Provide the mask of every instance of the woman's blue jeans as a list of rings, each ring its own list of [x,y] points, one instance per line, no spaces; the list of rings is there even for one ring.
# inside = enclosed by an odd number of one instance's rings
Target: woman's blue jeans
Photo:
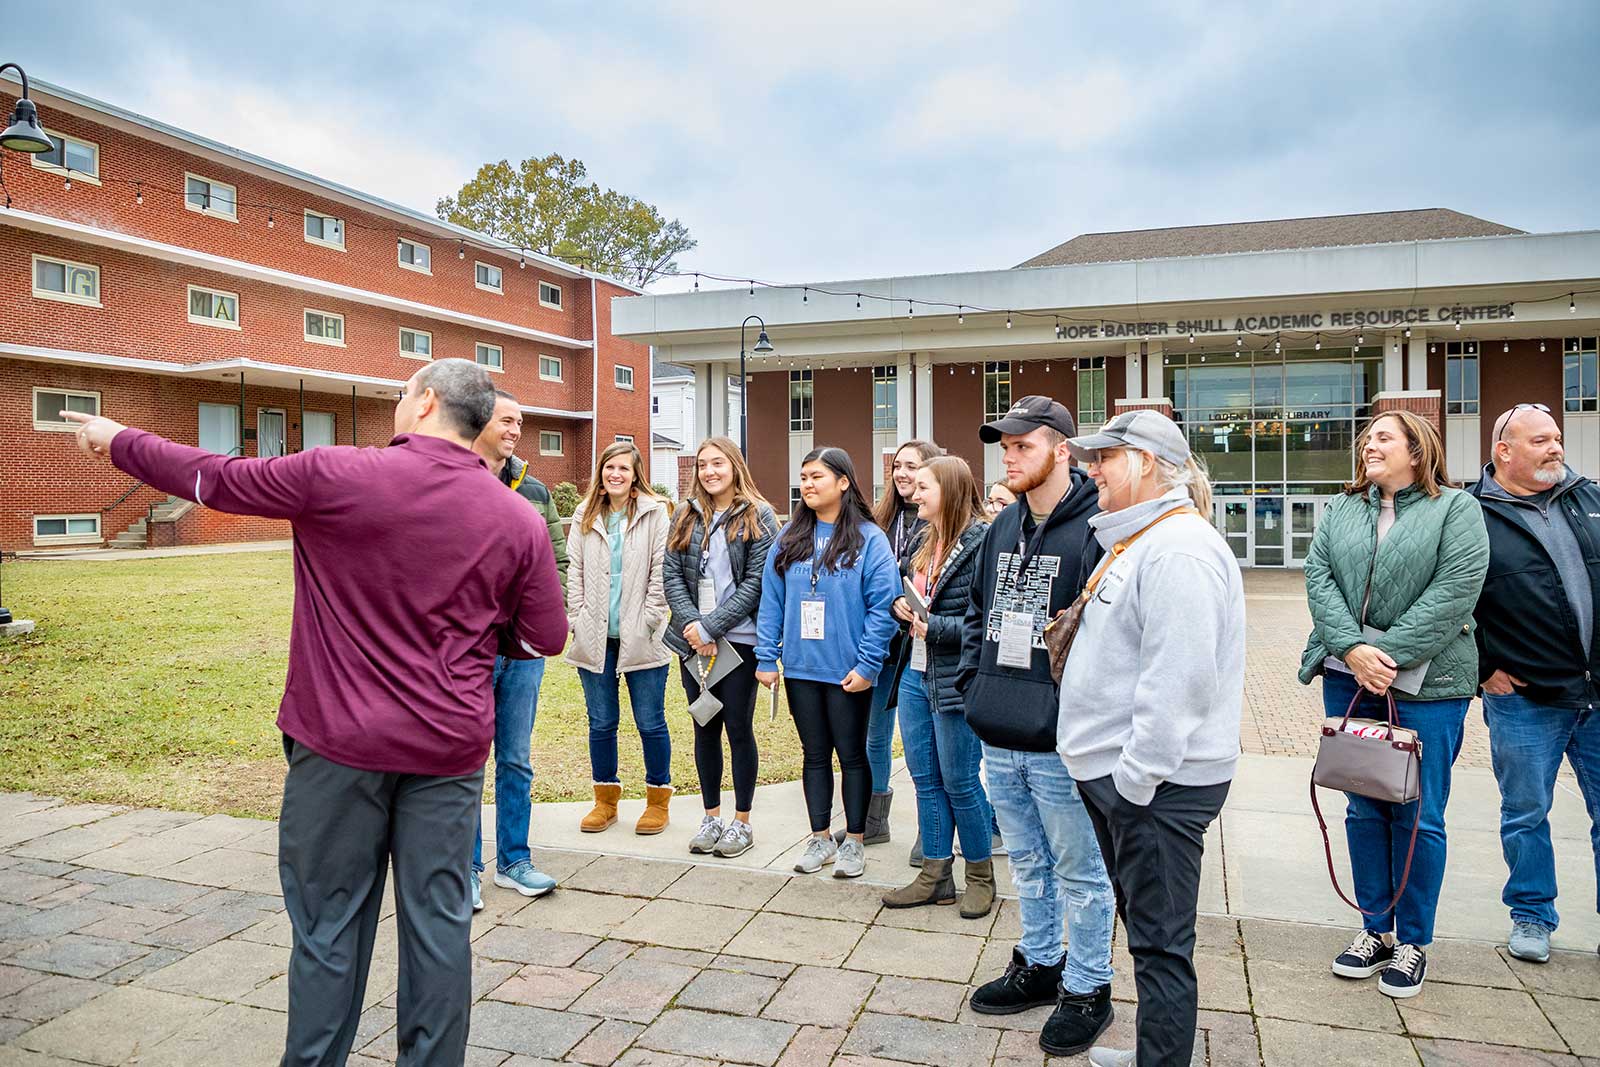
[[[603,672],[593,672],[580,668],[578,672],[584,693],[589,725],[589,747],[593,780],[597,783],[618,783],[618,734],[621,712],[617,663],[619,642],[612,638],[608,643]],[[642,740],[646,785],[665,786],[671,783],[671,740],[665,718],[664,701],[668,664],[659,667],[629,672],[625,674],[634,721]]]
[[[1347,793],[1346,832],[1356,900],[1362,908],[1373,912],[1388,907],[1404,871],[1412,826],[1421,804],[1420,822],[1408,883],[1393,911],[1363,917],[1365,928],[1376,936],[1393,931],[1398,942],[1424,947],[1432,943],[1436,911],[1446,864],[1445,810],[1450,792],[1452,766],[1460,751],[1469,698],[1424,701],[1396,699],[1397,725],[1416,731],[1422,745],[1419,801],[1404,805],[1378,801]],[[1323,693],[1326,716],[1342,718],[1360,688],[1353,676],[1330,670],[1324,674]],[[1385,700],[1364,690],[1353,717],[1385,720]]]
[[[892,767],[892,746],[896,724],[896,709],[889,704],[891,694],[895,692],[893,681],[894,666],[892,660],[886,660],[873,693],[869,716],[866,752],[871,778],[872,792],[876,794],[888,791]]]
[[[899,719],[907,766],[916,788],[918,818],[924,856],[929,859],[951,859],[954,833],[960,832],[963,856],[968,863],[990,859],[992,844],[991,829],[993,816],[979,777],[981,744],[962,715],[934,712],[925,688],[923,673],[909,668],[903,672],[898,692]]]

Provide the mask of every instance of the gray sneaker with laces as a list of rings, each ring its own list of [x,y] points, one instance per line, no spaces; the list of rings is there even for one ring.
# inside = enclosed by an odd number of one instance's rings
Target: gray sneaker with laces
[[[715,855],[724,858],[736,858],[753,848],[754,839],[753,830],[749,824],[735,818],[728,821],[715,848]]]
[[[1543,963],[1548,961],[1550,954],[1550,932],[1542,926],[1534,923],[1515,921],[1508,941],[1508,951],[1516,958],[1530,962]]]
[[[795,865],[794,870],[800,873],[816,873],[825,865],[833,863],[839,851],[839,847],[833,841],[831,837],[813,835],[800,859]]]
[[[724,832],[724,822],[719,818],[708,814],[704,816],[699,829],[689,843],[690,854],[712,854]]]
[[[834,878],[850,878],[860,876],[864,871],[864,847],[862,842],[848,836],[843,843],[837,846],[837,855],[833,874]]]

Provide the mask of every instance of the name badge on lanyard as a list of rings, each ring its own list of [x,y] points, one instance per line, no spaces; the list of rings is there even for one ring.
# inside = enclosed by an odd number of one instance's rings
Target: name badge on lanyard
[[[1037,613],[1016,611],[1002,611],[997,661],[998,665],[1011,668],[1030,669],[1032,665],[1033,641]]]
[[[909,665],[910,669],[921,672],[926,671],[927,661],[927,644],[924,638],[913,638]]]
[[[814,550],[810,571],[810,595],[801,598],[801,639],[806,640],[823,640],[825,636],[825,599],[817,594],[821,549],[827,543],[825,538],[820,544],[814,543]]]
[[[698,583],[698,610],[701,616],[709,615],[717,609],[717,597],[714,579],[707,577],[702,577]]]

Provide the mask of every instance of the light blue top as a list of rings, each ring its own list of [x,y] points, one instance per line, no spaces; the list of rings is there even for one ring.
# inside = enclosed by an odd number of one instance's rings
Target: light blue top
[[[708,559],[707,566],[708,576],[713,580],[718,607],[724,604],[734,595],[736,585],[730,563],[726,531],[719,528],[707,547]],[[731,642],[753,646],[757,639],[756,624],[753,616],[746,616],[735,624],[722,636]],[[713,515],[711,524],[714,528],[725,512],[719,511]]]
[[[615,639],[620,637],[620,618],[622,591],[624,524],[625,512],[618,510],[609,510],[606,518],[607,534],[611,551],[610,596],[608,622],[608,637]]]
[[[875,524],[862,526],[864,542],[854,566],[836,571],[823,571],[817,577],[816,596],[825,602],[823,640],[808,640],[801,637],[801,601],[812,597],[812,567],[834,532],[833,524],[817,522],[814,557],[791,564],[785,574],[779,575],[774,566],[779,552],[776,541],[765,563],[755,651],[759,671],[774,671],[781,659],[785,677],[837,684],[852,670],[869,682],[875,682],[883,666],[891,637],[898,626],[890,607],[901,591],[899,568],[886,536]]]

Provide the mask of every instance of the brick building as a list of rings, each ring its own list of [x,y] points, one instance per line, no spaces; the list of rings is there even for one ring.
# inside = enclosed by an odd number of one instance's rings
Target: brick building
[[[519,453],[546,483],[587,481],[596,447],[624,435],[649,440],[649,348],[611,336],[611,298],[637,291],[579,269],[61,88],[32,82],[32,96],[57,149],[40,157],[4,151],[0,166],[9,203],[0,212],[0,547],[9,550],[117,543],[195,543],[284,537],[288,524],[227,516],[173,501],[107,466],[82,464],[57,410],[87,410],[219,452],[267,457],[323,445],[382,445],[391,437],[395,393],[423,361],[460,356],[486,365],[521,404],[526,418]],[[0,80],[0,114],[10,114],[17,89]]]
[[[1244,565],[1300,566],[1327,498],[1353,475],[1352,448],[1359,426],[1375,412],[1404,407],[1431,417],[1443,432],[1452,477],[1477,478],[1496,414],[1519,402],[1545,403],[1562,424],[1571,466],[1589,477],[1600,476],[1600,344],[1600,232],[1530,234],[1451,211],[1429,210],[1083,235],[1008,270],[756,287],[620,299],[615,305],[617,334],[653,346],[658,359],[690,369],[696,402],[693,424],[678,436],[688,448],[737,419],[724,402],[737,369],[740,324],[750,313],[762,316],[777,352],[749,361],[750,462],[763,492],[781,509],[796,498],[799,459],[816,444],[844,447],[881,491],[885,450],[910,437],[930,438],[963,457],[990,483],[1001,475],[998,446],[982,446],[975,430],[1024,394],[1051,394],[1088,429],[1120,411],[1149,406],[1177,418],[1217,483],[1215,521]]]

